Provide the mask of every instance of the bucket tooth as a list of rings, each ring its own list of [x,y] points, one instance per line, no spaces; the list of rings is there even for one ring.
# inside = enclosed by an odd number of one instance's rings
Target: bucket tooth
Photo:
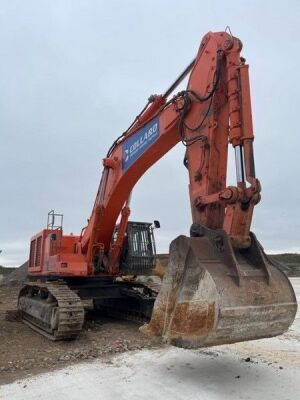
[[[216,231],[205,229],[205,233],[200,237],[192,237],[180,236],[173,241],[170,246],[170,256],[168,265],[161,289],[154,305],[151,321],[140,329],[150,336],[162,336],[165,341],[176,346],[190,348],[204,347],[257,339],[279,335],[285,332],[294,320],[297,308],[296,298],[292,287],[286,275],[272,264],[264,253],[261,246],[253,234],[251,236],[252,245],[249,249],[237,250],[232,248],[229,238],[225,232],[220,230]]]

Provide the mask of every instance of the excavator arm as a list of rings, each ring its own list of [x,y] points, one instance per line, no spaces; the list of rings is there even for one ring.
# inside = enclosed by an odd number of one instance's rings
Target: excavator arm
[[[146,171],[180,141],[186,146],[185,164],[188,169],[190,183],[189,188],[193,223],[200,224],[211,229],[225,229],[236,247],[249,247],[250,241],[249,232],[254,205],[259,201],[260,183],[255,177],[252,145],[253,136],[248,72],[248,68],[240,54],[242,47],[240,40],[224,32],[216,33],[209,32],[202,40],[197,57],[164,95],[154,96],[130,128],[112,146],[103,162],[104,170],[90,220],[80,242],[82,252],[87,252],[90,269],[96,254],[103,261],[110,250],[111,240],[118,216],[121,212],[121,228],[107,265],[110,273],[117,273],[117,263],[125,232],[127,220],[130,212],[128,200],[135,184]],[[228,141],[235,147],[238,177],[237,187],[226,187],[227,153]],[[168,100],[170,93],[191,69],[187,89]]]

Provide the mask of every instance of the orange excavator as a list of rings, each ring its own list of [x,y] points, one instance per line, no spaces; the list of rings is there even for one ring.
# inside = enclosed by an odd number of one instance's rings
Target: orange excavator
[[[93,299],[94,307],[126,318],[134,318],[146,322],[141,329],[145,334],[162,336],[166,341],[176,346],[189,347],[209,346],[274,336],[286,331],[294,319],[297,307],[295,295],[289,280],[269,259],[250,228],[254,207],[260,200],[261,185],[255,174],[253,147],[254,136],[252,122],[248,66],[241,54],[242,42],[227,32],[209,32],[203,37],[196,57],[163,95],[153,95],[129,128],[114,141],[103,161],[104,168],[90,219],[79,235],[64,235],[62,228],[62,215],[49,212],[47,227],[31,239],[28,273],[28,281],[20,291],[18,305],[23,321],[39,332],[53,340],[75,338],[81,330],[84,320],[83,299]],[[171,242],[169,263],[159,292],[145,284],[125,276],[151,275],[155,262],[155,245],[152,229],[160,224],[129,221],[131,193],[139,178],[152,166],[179,142],[186,147],[184,163],[189,175],[189,189],[192,218],[190,237],[180,236]],[[229,143],[234,147],[237,179],[236,186],[226,186],[228,150]],[[187,89],[170,97],[176,88],[189,74]],[[170,198],[170,203],[176,204],[176,199]]]

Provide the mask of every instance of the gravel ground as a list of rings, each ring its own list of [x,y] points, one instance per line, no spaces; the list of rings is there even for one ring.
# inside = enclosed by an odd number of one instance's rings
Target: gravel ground
[[[16,309],[17,296],[21,286],[0,286],[0,384],[8,383],[26,376],[55,369],[86,360],[109,358],[110,355],[127,351],[148,348],[154,348],[160,346],[159,340],[147,338],[138,331],[139,325],[135,323],[105,318],[88,321],[78,339],[72,341],[54,342],[48,340],[32,330],[21,322],[15,321],[6,321],[6,311]]]
[[[17,296],[20,286],[0,286],[0,385],[16,381],[23,382],[23,378],[36,375],[42,372],[50,372],[83,362],[89,362],[95,360],[106,365],[115,364],[118,359],[112,356],[125,352],[138,350],[127,355],[133,357],[141,351],[153,350],[155,356],[160,350],[165,354],[169,354],[168,347],[162,345],[158,339],[150,339],[139,332],[137,324],[125,321],[119,321],[111,319],[89,320],[84,329],[77,340],[64,342],[52,342],[34,332],[28,327],[20,322],[10,322],[5,319],[6,311],[16,309]],[[233,345],[216,347],[209,349],[198,350],[200,355],[214,359],[222,355],[227,354],[234,357],[247,365],[263,365],[271,369],[276,374],[284,369],[287,374],[286,378],[295,371],[300,371],[300,313],[298,309],[298,316],[288,333],[276,338],[240,343]],[[291,280],[297,293],[298,302],[300,298],[300,278],[292,278]]]
[[[136,400],[150,398],[154,400],[276,400],[294,400],[299,398],[300,386],[300,312],[288,332],[278,337],[204,349],[188,350],[166,346],[154,349],[152,344],[141,344],[139,335],[134,326],[102,322],[96,336],[110,335],[105,342],[110,350],[104,358],[100,341],[92,347],[101,353],[101,357],[78,364],[69,359],[60,362],[72,364],[43,374],[33,375],[24,379],[18,379],[13,383],[0,386],[0,398],[4,400],[77,400],[87,399],[124,400]],[[92,337],[93,330],[83,332],[85,336],[72,345],[81,350],[85,348],[84,338]],[[123,335],[122,344],[126,343],[126,347],[117,345],[111,335],[115,335],[117,327],[119,336]],[[300,278],[293,278],[292,280],[299,302],[300,298]],[[112,355],[125,350],[133,344],[141,346],[141,350]],[[75,350],[66,349],[61,355],[73,356],[77,354]],[[53,345],[48,343],[50,349],[61,348],[59,343]],[[60,365],[59,361],[54,356],[54,363]],[[130,339],[124,339],[130,331]],[[33,343],[38,343],[36,336]],[[26,350],[22,352],[27,355]]]
[[[300,344],[287,333],[278,338],[264,339],[247,343],[247,349],[239,344],[215,347],[208,349],[189,350],[177,348],[171,346],[157,349],[145,349],[113,356],[106,360],[101,359],[65,367],[58,370],[16,381],[11,384],[0,386],[0,399],[5,400],[78,400],[86,399],[121,400],[139,400],[143,399],[162,400],[295,400],[299,398],[300,386],[300,377],[299,358]],[[298,362],[290,357],[298,354]]]

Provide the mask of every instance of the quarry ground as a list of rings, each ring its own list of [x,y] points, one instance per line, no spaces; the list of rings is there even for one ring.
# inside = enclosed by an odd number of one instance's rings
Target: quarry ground
[[[157,347],[161,344],[158,339],[150,339],[141,334],[138,329],[139,325],[133,322],[116,320],[111,318],[92,319],[88,321],[78,339],[71,341],[53,342],[41,336],[19,321],[6,321],[6,310],[17,310],[17,297],[21,286],[17,286],[0,286],[0,384],[11,382],[29,375],[47,371],[77,362],[99,358],[106,358],[110,355],[126,351]]]
[[[3,310],[15,308],[14,302],[17,289],[0,287],[0,381],[0,399],[26,400],[45,399],[49,400],[94,398],[127,400],[144,398],[172,400],[199,399],[203,400],[226,399],[278,399],[283,400],[298,399],[300,388],[300,316],[298,311],[297,319],[287,333],[279,337],[197,350],[187,350],[161,345],[142,336],[138,331],[138,326],[132,323],[109,320],[87,326],[78,340],[71,342],[49,342],[19,322],[4,321]],[[291,278],[292,283],[300,302],[300,278]],[[8,294],[10,298],[10,304],[4,299]]]

